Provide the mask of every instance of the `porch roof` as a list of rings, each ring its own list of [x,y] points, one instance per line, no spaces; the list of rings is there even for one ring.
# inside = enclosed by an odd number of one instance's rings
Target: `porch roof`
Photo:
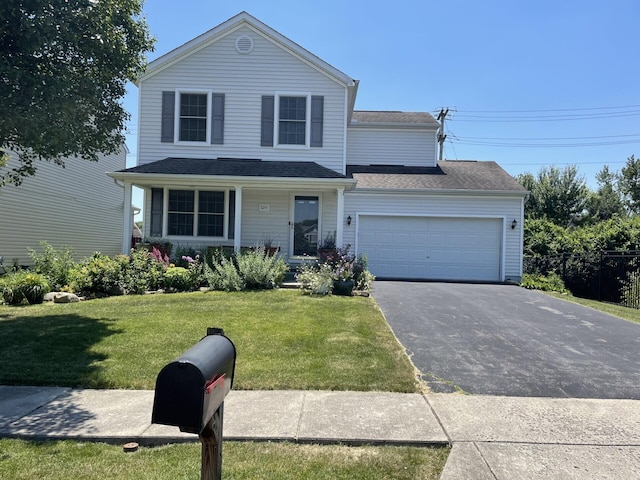
[[[137,184],[168,184],[177,185],[187,182],[195,184],[208,184],[213,181],[220,182],[230,182],[251,185],[255,187],[280,187],[284,184],[309,185],[324,187],[352,189],[355,185],[355,180],[314,162],[292,161],[263,161],[259,159],[218,158],[214,159],[192,158],[169,158],[109,173],[112,178]]]
[[[510,194],[524,196],[529,192],[496,163],[492,161],[440,161],[436,167],[413,167],[390,165],[347,165],[347,174],[351,176],[357,181],[356,192],[364,190],[411,191],[467,192]]]
[[[346,176],[313,162],[265,161],[258,159],[240,159],[224,158],[210,159],[176,158],[169,157],[155,162],[120,170],[119,173],[167,174],[176,175],[206,175],[240,177],[261,177],[292,178],[345,179]]]

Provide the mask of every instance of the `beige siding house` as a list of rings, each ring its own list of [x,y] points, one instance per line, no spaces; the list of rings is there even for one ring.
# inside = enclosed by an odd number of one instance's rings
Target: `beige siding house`
[[[4,259],[5,267],[10,265],[16,258],[21,265],[31,265],[28,249],[40,250],[40,241],[45,241],[55,247],[71,246],[77,259],[89,256],[97,251],[110,255],[118,254],[122,251],[124,214],[123,201],[124,186],[108,177],[105,173],[126,167],[126,149],[125,145],[117,154],[101,156],[96,163],[73,158],[65,159],[65,168],[46,161],[38,162],[36,176],[26,177],[20,186],[7,185],[0,188],[0,209],[2,221],[0,228],[0,254]],[[11,153],[7,169],[13,168],[18,162],[15,155]]]
[[[368,255],[370,270],[379,277],[476,281],[513,281],[521,277],[523,200],[527,192],[494,162],[436,162],[436,139],[441,125],[427,112],[354,111],[358,82],[250,15],[243,12],[151,62],[138,84],[140,97],[138,165],[109,173],[125,185],[124,206],[130,205],[132,185],[144,189],[144,235],[196,247],[223,245],[237,249],[272,241],[291,265],[317,256],[318,241],[334,234],[338,245],[349,244],[355,253]],[[130,237],[130,222],[124,222],[122,246],[124,250]]]

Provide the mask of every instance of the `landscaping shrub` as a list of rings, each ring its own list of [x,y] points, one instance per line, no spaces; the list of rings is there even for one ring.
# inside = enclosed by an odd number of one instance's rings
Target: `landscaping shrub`
[[[371,282],[376,278],[367,269],[367,256],[356,256],[350,252],[350,245],[344,247],[336,250],[329,254],[320,257],[320,261],[315,264],[306,264],[301,267],[296,277],[301,284],[301,289],[307,293],[322,294],[327,294],[331,292],[350,295],[352,289],[363,291],[370,291]],[[336,291],[336,282],[353,282],[353,286],[344,291],[344,286],[339,287],[340,292]]]
[[[325,264],[306,264],[300,267],[296,279],[301,285],[301,289],[306,293],[324,295],[330,294],[332,291],[335,278],[334,272],[328,264],[324,263]]]
[[[204,269],[207,282],[212,290],[233,291],[243,291],[245,287],[243,279],[241,278],[233,259],[222,256],[219,258],[213,258],[212,265],[205,263]]]
[[[130,255],[128,264],[125,269],[124,276],[124,289],[127,294],[141,294],[149,290],[158,290],[163,284],[166,267],[164,261],[159,261],[148,251],[144,249],[132,250]]]
[[[73,258],[73,251],[71,247],[66,246],[56,249],[45,241],[40,242],[43,251],[39,253],[32,249],[29,249],[29,254],[34,263],[34,271],[45,276],[51,288],[57,291],[70,284],[70,275],[76,264]]]
[[[259,247],[237,255],[236,258],[238,272],[244,283],[246,289],[253,290],[268,289],[272,289],[281,284],[284,279],[285,272],[287,271],[287,265],[281,257],[267,255],[263,247]]]
[[[204,271],[206,279],[211,289],[229,291],[252,290],[271,289],[281,285],[288,267],[281,257],[266,255],[264,247],[257,247],[239,253],[228,259],[222,252],[211,254],[211,265],[205,262]]]
[[[179,292],[185,292],[195,290],[198,285],[193,283],[193,277],[188,268],[171,266],[165,271],[164,282],[164,286],[167,290]]]
[[[39,304],[43,302],[44,297],[50,290],[49,284],[45,276],[37,273],[25,270],[20,270],[0,278],[0,289],[4,302],[11,305],[19,305],[26,299],[29,304]]]
[[[521,281],[520,286],[529,289],[533,289],[547,291],[553,291],[561,293],[566,293],[567,291],[561,278],[556,273],[551,272],[546,275],[547,276],[536,273],[532,274],[524,274]]]
[[[109,256],[96,252],[90,257],[79,263],[72,273],[71,278],[71,287],[73,291],[86,295],[99,297],[117,295],[121,295],[125,293],[125,276],[129,261],[129,257],[121,255],[111,259]]]

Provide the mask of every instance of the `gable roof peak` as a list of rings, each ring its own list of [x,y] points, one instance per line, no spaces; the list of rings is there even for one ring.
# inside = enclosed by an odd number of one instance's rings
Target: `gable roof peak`
[[[181,45],[166,53],[150,62],[145,73],[138,79],[138,84],[143,81],[188,56],[208,46],[229,33],[239,28],[243,25],[246,25],[272,42],[278,45],[286,51],[311,65],[345,86],[355,88],[358,82],[291,40],[245,11],[241,12]]]

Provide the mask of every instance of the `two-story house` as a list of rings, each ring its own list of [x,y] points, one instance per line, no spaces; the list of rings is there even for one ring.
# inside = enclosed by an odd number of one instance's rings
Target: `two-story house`
[[[460,280],[502,281],[521,277],[523,200],[527,192],[494,162],[436,161],[436,138],[440,125],[429,113],[354,111],[358,82],[250,15],[243,12],[150,63],[139,84],[138,166],[109,174],[125,184],[125,209],[130,203],[132,184],[144,189],[144,236],[161,237],[178,244],[200,247],[209,245],[256,246],[270,238],[292,265],[316,254],[318,241],[334,233],[338,246],[349,244],[356,254],[367,254],[370,270],[379,277]],[[122,250],[129,248],[130,227],[126,224]]]

